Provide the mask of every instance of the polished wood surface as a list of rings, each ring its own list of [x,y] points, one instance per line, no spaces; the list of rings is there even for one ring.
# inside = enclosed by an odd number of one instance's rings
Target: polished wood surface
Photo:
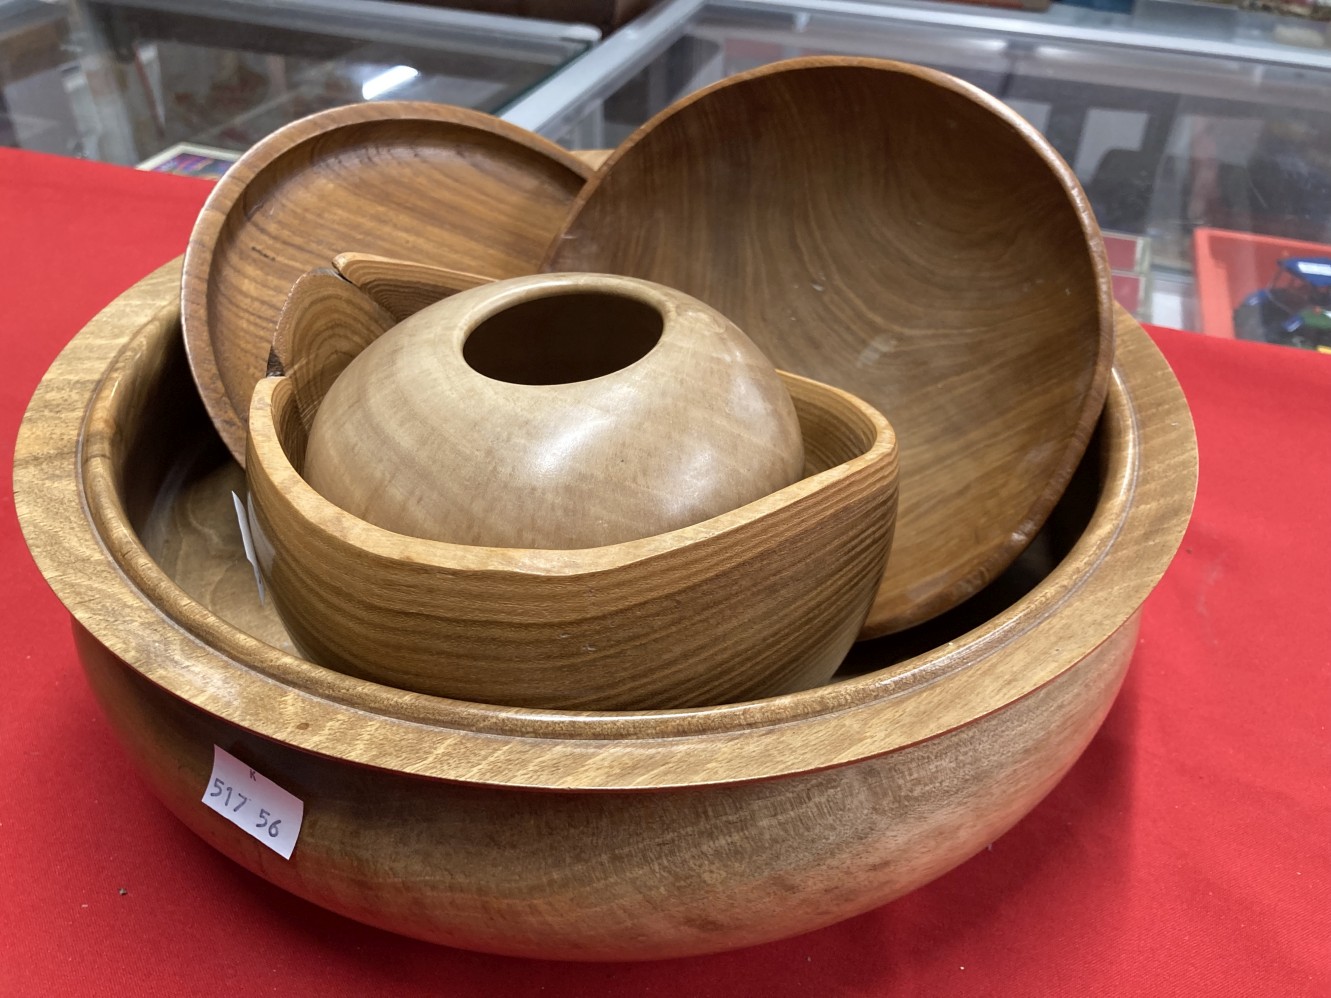
[[[334,257],[333,266],[340,274],[390,313],[399,321],[444,298],[464,290],[490,283],[494,278],[459,270],[365,253],[344,253]]]
[[[1133,321],[1120,313],[1120,349],[1104,418],[1077,485],[1060,506],[1072,536],[1052,549],[1036,587],[982,624],[902,661],[892,657],[899,636],[858,645],[864,672],[816,689],[727,707],[680,711],[587,713],[489,707],[403,692],[322,669],[287,652],[269,607],[260,606],[228,504],[239,477],[188,391],[170,266],[129,291],[99,316],[62,353],[34,397],[16,446],[15,492],[18,514],[35,558],[78,622],[76,639],[90,682],[127,751],[158,797],[206,841],[259,875],[333,910],[409,935],[482,950],[555,958],[634,959],[713,951],[806,931],[875,906],[950,869],[1000,835],[1050,789],[1093,735],[1116,692],[1135,640],[1138,607],[1168,565],[1189,515],[1197,457],[1186,404],[1164,361]],[[303,799],[307,819],[291,861],[283,861],[200,804],[215,744],[224,747]]]
[[[621,276],[560,274],[511,279],[461,293],[409,317],[365,349],[336,377],[310,427],[302,474],[317,492],[355,516],[397,533],[460,544],[526,548],[592,548],[691,526],[774,493],[802,478],[804,465],[799,419],[777,372],[746,336],[723,316],[674,290]],[[311,333],[322,338],[334,322],[312,315]],[[348,298],[352,322],[360,312]]]
[[[305,433],[288,379],[266,379],[256,387],[251,411],[248,477],[255,544],[271,595],[297,646],[322,665],[395,687],[464,700],[540,708],[617,710],[702,706],[791,692],[823,684],[835,673],[863,624],[890,546],[896,495],[896,444],[883,417],[846,393],[790,376],[785,381],[804,432],[810,477],[698,523],[606,546],[562,550],[475,546],[409,537],[369,523],[323,498],[296,470],[310,471],[314,453],[300,453]],[[335,403],[326,399],[319,418]]]
[[[243,461],[245,420],[253,384],[264,376],[277,316],[294,281],[308,270],[328,266],[338,253],[359,252],[404,258],[499,278],[531,273],[591,170],[582,161],[538,136],[482,113],[443,105],[391,101],[356,104],[313,115],[276,131],[243,155],[218,184],[198,218],[186,255],[182,294],[182,317],[191,365],[198,388],[219,431],[237,459]]]
[[[369,296],[336,272],[328,269],[309,271],[297,279],[290,292],[278,320],[271,348],[269,374],[283,374],[291,379],[302,424],[307,428],[312,424],[322,402],[335,381],[352,361],[396,323],[394,317]]]
[[[998,838],[1052,789],[1098,729],[1122,682],[1137,634],[1136,614],[1107,641],[1036,693],[970,725],[887,755],[786,779],[651,792],[531,793],[413,777],[408,769],[372,770],[267,740],[171,696],[78,627],[76,640],[89,683],[136,768],[170,810],[209,844],[258,875],[325,908],[391,931],[454,947],[553,960],[644,960],[721,951],[795,935],[868,911],[945,873]],[[285,861],[198,802],[209,780],[214,745],[221,746],[304,800],[305,824],[291,861]],[[379,740],[372,718],[339,730],[345,740]],[[587,748],[613,754],[613,745],[596,741]]]
[[[868,622],[866,637],[891,632],[926,619],[980,590],[1029,542],[1065,487],[1101,411],[1113,352],[1113,318],[1108,269],[1092,211],[1071,171],[1029,123],[980,90],[935,71],[877,60],[812,57],[745,72],[689,96],[655,117],[617,148],[578,198],[568,224],[552,245],[544,269],[607,271],[659,281],[702,299],[736,322],[779,367],[846,389],[878,407],[893,422],[901,441],[901,509],[892,565]]]

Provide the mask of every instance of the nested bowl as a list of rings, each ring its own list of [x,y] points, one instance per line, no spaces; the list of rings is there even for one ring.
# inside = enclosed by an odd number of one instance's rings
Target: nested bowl
[[[1077,466],[1102,408],[1113,356],[1114,307],[1110,276],[1098,224],[1072,170],[1038,131],[1000,101],[963,81],[929,68],[870,58],[812,56],[769,64],[727,77],[674,102],[624,140],[579,192],[542,265],[545,270],[605,271],[659,282],[699,298],[733,320],[779,368],[836,385],[870,402],[893,423],[901,445],[900,509],[892,572],[886,575],[863,632],[867,638],[909,628],[968,598],[997,576],[1035,535]]]
[[[466,545],[502,548],[583,549],[640,539],[697,524],[777,492],[805,476],[801,427],[788,391],[772,364],[731,321],[694,298],[650,282],[610,275],[565,273],[514,278],[452,294],[399,322],[348,361],[347,351],[326,349],[326,323],[283,309],[287,353],[300,348],[292,376],[318,383],[296,393],[298,412],[309,433],[301,474],[316,491],[350,513],[397,533]],[[879,452],[894,458],[892,435],[877,416],[860,407],[884,431]],[[373,304],[354,284],[342,282],[342,298]],[[870,431],[863,447],[870,448],[879,432]],[[860,414],[851,423],[869,431]]]
[[[620,278],[562,275],[501,282],[440,302],[373,342],[336,378],[324,399],[301,402],[296,376],[267,378],[255,387],[250,410],[247,466],[256,549],[275,602],[298,647],[322,665],[405,689],[485,703],[560,709],[625,709],[701,706],[789,692],[826,683],[854,643],[882,577],[896,515],[896,441],[888,422],[867,404],[833,387],[778,373],[720,315],[666,289]],[[659,310],[666,324],[658,342],[637,361],[598,379],[551,386],[501,384],[466,367],[462,334],[530,304],[582,304],[592,288],[598,297]],[[526,539],[525,519],[547,515],[565,521],[558,536],[585,541],[611,518],[610,531],[679,519],[683,525],[596,546],[497,546],[409,534],[410,527],[452,529],[467,537]],[[514,524],[464,510],[488,477],[514,480],[484,501]],[[393,457],[345,460],[328,437],[341,433]],[[760,468],[764,433],[774,437],[766,472],[732,476],[726,466],[734,450]],[[566,490],[530,471],[553,454],[575,469]],[[474,480],[460,463],[478,438],[494,446]],[[445,399],[431,382],[404,399],[414,367],[444,378]],[[422,487],[429,510],[395,510],[390,503]],[[513,438],[554,427],[527,456]],[[593,514],[625,491],[628,516]],[[396,414],[430,426],[395,431],[387,425]],[[369,486],[363,496],[341,486],[338,470]],[[418,457],[438,432],[453,438],[431,456]],[[378,485],[378,467],[395,474],[388,497]],[[367,433],[365,409],[384,410]],[[361,508],[382,499],[375,522]],[[437,481],[414,484],[438,464]],[[720,512],[698,520],[698,511],[719,504]],[[316,362],[309,382],[327,383]],[[459,325],[436,336],[435,321]],[[581,458],[569,437],[593,451]],[[733,384],[712,369],[730,366]],[[597,421],[611,425],[596,444]],[[752,497],[730,509],[730,495]],[[556,528],[537,523],[541,537]]]
[[[35,559],[75,618],[76,644],[90,683],[129,755],[164,804],[210,844],[272,882],[344,915],[418,938],[497,953],[576,959],[636,959],[717,951],[797,934],[875,907],[945,872],[1002,834],[1056,783],[1098,729],[1128,666],[1144,600],[1172,558],[1190,512],[1196,472],[1195,443],[1185,400],[1159,353],[1124,312],[1106,408],[1085,459],[1042,534],[997,586],[919,631],[859,644],[835,682],[807,691],[714,708],[645,712],[571,712],[492,707],[395,690],[316,666],[296,655],[270,607],[260,604],[240,545],[230,491],[244,482],[190,390],[175,301],[178,271],[172,266],[142,282],[102,313],[62,353],[33,399],[18,441],[15,474],[17,509]],[[303,799],[306,823],[288,861],[201,805],[216,744]]]

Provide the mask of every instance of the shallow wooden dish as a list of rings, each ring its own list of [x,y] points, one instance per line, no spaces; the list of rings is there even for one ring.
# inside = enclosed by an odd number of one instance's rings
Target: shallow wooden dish
[[[1099,228],[1075,175],[1038,131],[1001,102],[946,73],[873,58],[811,57],[776,63],[727,78],[671,105],[622,142],[582,191],[542,267],[550,271],[597,271],[646,278],[691,294],[728,316],[782,369],[832,384],[865,399],[894,423],[901,445],[900,513],[892,563],[866,625],[865,637],[902,630],[957,604],[990,582],[1030,541],[1064,489],[1100,416],[1113,355],[1113,300]]]
[[[279,129],[246,152],[218,183],[197,219],[185,257],[182,302],[184,332],[194,377],[214,423],[238,461],[244,461],[245,421],[253,385],[264,375],[278,314],[295,279],[346,250],[404,258],[495,278],[531,273],[592,169],[583,161],[541,137],[481,112],[431,103],[386,101],[355,104],[312,115]]]
[[[128,291],[74,338],[34,396],[16,447],[15,502],[34,557],[76,619],[76,642],[91,684],[132,759],[166,805],[207,841],[257,874],[332,910],[411,936],[491,952],[574,959],[636,959],[716,951],[799,933],[865,911],[940,875],[992,841],[1037,803],[1081,753],[1114,699],[1134,646],[1141,604],[1170,561],[1190,514],[1197,450],[1186,404],[1169,368],[1138,326],[1120,312],[1118,361],[1096,440],[1041,538],[1017,564],[1031,574],[987,606],[969,603],[920,632],[859,644],[840,681],[809,691],[719,708],[643,713],[582,713],[495,708],[398,691],[319,668],[292,655],[270,608],[259,605],[239,541],[229,489],[242,481],[193,397],[179,336],[173,269],[167,268]],[[284,860],[200,804],[217,744],[304,799],[307,821],[290,861]]]

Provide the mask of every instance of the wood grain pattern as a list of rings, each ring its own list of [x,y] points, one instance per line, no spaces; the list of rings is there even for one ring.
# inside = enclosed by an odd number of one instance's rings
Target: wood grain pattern
[[[333,266],[340,274],[400,321],[436,302],[459,292],[489,283],[495,278],[463,271],[365,253],[344,253],[334,257]]]
[[[262,738],[164,692],[78,627],[75,636],[87,677],[120,742],[154,793],[200,838],[260,876],[321,906],[369,924],[432,942],[488,952],[558,960],[645,960],[721,951],[803,933],[874,908],[941,875],[1003,835],[1057,783],[1097,730],[1120,685],[1137,635],[1135,614],[1111,638],[1048,685],[975,723],[897,752],[824,771],[779,780],[650,792],[532,793],[417,778],[402,770],[370,770]],[[305,823],[292,859],[285,861],[199,803],[209,778],[214,744],[221,746],[296,794],[305,803]],[[362,727],[341,729],[345,739],[379,738]]]
[[[396,323],[394,317],[369,296],[336,272],[328,269],[309,271],[296,280],[280,313],[272,343],[268,374],[280,373],[290,378],[302,424],[307,428],[312,425],[321,404],[331,386],[352,361]]]
[[[69,344],[34,395],[16,445],[15,494],[19,519],[38,565],[77,621],[76,643],[90,682],[124,747],[155,793],[203,839],[259,875],[326,907],[397,932],[458,946],[546,958],[637,959],[710,952],[806,931],[875,906],[950,869],[1010,827],[1051,788],[1093,735],[1115,695],[1135,641],[1140,604],[1170,561],[1187,521],[1196,475],[1196,451],[1186,404],[1164,360],[1134,322],[1120,311],[1118,360],[1084,484],[1067,498],[1084,521],[1033,590],[982,625],[902,662],[892,656],[894,636],[859,645],[864,674],[809,691],[719,708],[656,712],[569,712],[490,707],[399,691],[323,669],[284,651],[275,620],[240,583],[248,571],[228,505],[241,469],[226,460],[192,392],[179,335],[174,264],[126,292]],[[288,863],[199,804],[216,743],[304,799],[306,826]],[[104,443],[79,456],[84,438]]]
[[[552,245],[543,269],[606,271],[659,281],[708,302],[745,330],[778,367],[845,388],[885,412],[899,434],[902,450],[900,523],[892,563],[864,636],[888,633],[927,619],[984,587],[1028,543],[1066,485],[1101,411],[1113,352],[1113,304],[1100,235],[1087,201],[1070,169],[1027,122],[974,87],[935,71],[877,60],[815,57],[776,64],[730,78],[670,106],[618,147],[578,198],[565,229]]]
[[[819,770],[893,752],[974,722],[1046,685],[1091,653],[1127,622],[1168,565],[1186,523],[1196,479],[1196,449],[1185,399],[1158,351],[1126,312],[1119,311],[1119,351],[1094,462],[1096,487],[1077,501],[1091,508],[1075,542],[1033,590],[977,628],[902,661],[891,654],[896,637],[860,645],[862,675],[802,693],[716,708],[639,712],[557,712],[491,707],[394,690],[312,665],[236,626],[252,609],[217,603],[221,616],[175,582],[184,579],[204,598],[229,597],[238,589],[209,582],[234,575],[244,556],[235,529],[229,559],[182,570],[181,559],[216,560],[221,555],[213,533],[190,550],[148,552],[138,528],[162,513],[155,498],[179,486],[176,432],[217,440],[182,408],[195,403],[181,349],[175,291],[179,263],[169,265],[126,292],[90,323],[62,353],[35,395],[17,441],[15,470],[16,504],[32,553],[55,591],[96,637],[150,681],[221,719],[297,748],[360,765],[464,783],[549,790],[633,790],[761,780]],[[77,462],[81,436],[97,423],[121,428],[121,464],[101,454]],[[197,506],[203,516],[226,506],[213,498]],[[373,714],[375,735],[351,737]],[[203,477],[225,474],[211,461]],[[212,532],[226,534],[225,515]]]
[[[302,475],[316,491],[354,516],[396,533],[466,545],[561,549],[599,547],[675,530],[746,505],[794,483],[803,476],[804,456],[797,414],[777,372],[741,331],[717,312],[671,289],[619,276],[562,274],[510,279],[460,293],[415,314],[369,345],[338,375],[316,379],[326,395],[310,428]],[[328,319],[314,316],[311,332],[321,338]],[[295,397],[303,412],[302,379],[295,378]]]
[[[338,253],[354,251],[397,257],[499,277],[531,273],[591,170],[582,161],[542,138],[483,113],[448,106],[413,102],[369,102],[322,112],[286,126],[254,146],[228,171],[208,199],[191,235],[181,290],[184,332],[195,381],[221,436],[243,463],[245,422],[252,387],[264,374],[278,313],[294,281],[308,270],[328,265]]]
[[[409,537],[371,524],[327,501],[295,469],[314,460],[299,450],[303,432],[288,379],[267,379],[256,387],[251,411],[248,474],[256,547],[276,605],[294,640],[316,663],[400,688],[477,702],[560,709],[646,709],[717,704],[804,689],[824,683],[834,674],[863,623],[890,546],[895,498],[895,442],[883,417],[843,392],[789,376],[785,380],[808,443],[810,477],[698,523],[607,546],[560,550],[473,546]]]

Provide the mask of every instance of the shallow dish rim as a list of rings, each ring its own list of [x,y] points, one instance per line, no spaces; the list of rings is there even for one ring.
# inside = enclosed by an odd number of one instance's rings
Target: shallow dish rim
[[[247,409],[233,394],[229,384],[236,364],[219,357],[217,339],[221,334],[212,323],[210,286],[228,225],[238,209],[249,214],[256,207],[245,202],[253,183],[287,157],[350,126],[389,127],[406,123],[423,123],[482,136],[484,141],[503,142],[533,158],[543,160],[551,170],[565,170],[571,179],[584,184],[595,172],[588,162],[543,137],[490,114],[468,108],[422,101],[372,101],[341,106],[318,112],[279,127],[245,152],[216,184],[201,209],[185,250],[180,290],[185,344],[192,374],[210,419],[239,463],[244,464]],[[252,355],[255,369],[261,372],[267,359],[267,354]]]

